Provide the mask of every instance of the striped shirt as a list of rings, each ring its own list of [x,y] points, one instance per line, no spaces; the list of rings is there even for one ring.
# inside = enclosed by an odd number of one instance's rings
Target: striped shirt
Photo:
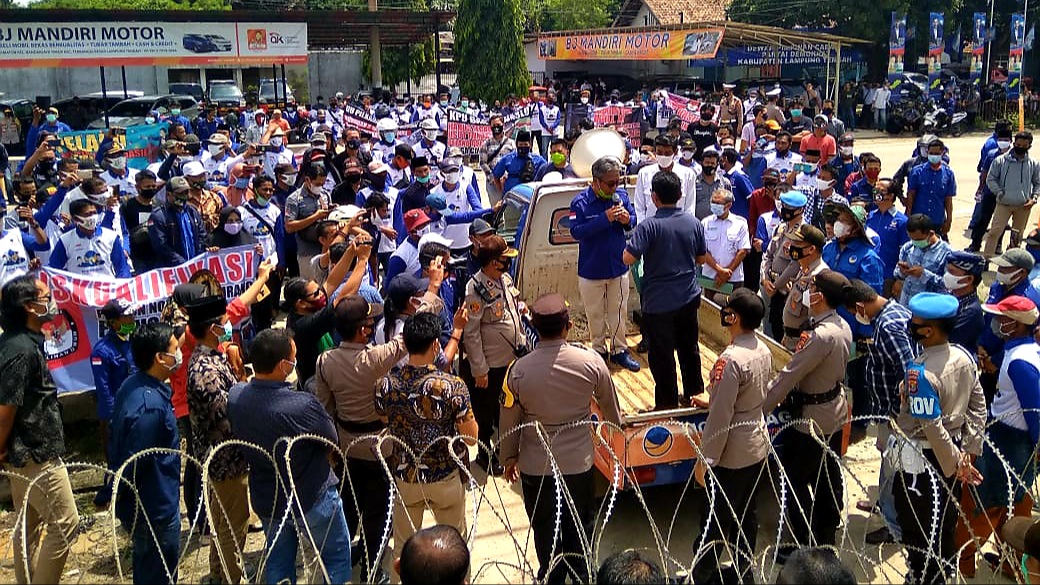
[[[908,305],[910,299],[919,292],[946,292],[943,277],[947,260],[951,252],[949,244],[942,240],[938,240],[933,244],[923,249],[915,247],[912,241],[905,242],[899,252],[899,262],[904,262],[912,267],[921,266],[924,270],[920,276],[908,276],[897,266],[894,271],[893,277],[904,279],[904,284],[898,301],[904,305]]]
[[[871,397],[871,414],[875,416],[887,416],[896,414],[899,406],[898,388],[905,375],[907,365],[917,353],[917,346],[910,338],[908,324],[912,315],[909,309],[895,301],[889,300],[873,320],[874,331],[873,338],[867,357],[865,382]]]

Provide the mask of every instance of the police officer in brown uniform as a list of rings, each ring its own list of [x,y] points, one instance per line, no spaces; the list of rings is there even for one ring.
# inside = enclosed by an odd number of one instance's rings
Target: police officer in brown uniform
[[[713,480],[707,484],[714,496],[714,515],[707,507],[709,500],[705,498],[699,543],[714,549],[703,552],[694,567],[693,580],[698,583],[751,581],[750,568],[757,540],[758,524],[757,506],[753,500],[755,489],[764,470],[770,442],[762,407],[772,372],[772,353],[754,333],[764,317],[765,309],[762,300],[748,289],[739,289],[730,296],[727,304],[721,311],[721,324],[729,331],[732,340],[713,366],[707,391],[692,398],[695,405],[710,409],[701,437],[701,456],[695,469],[695,478],[704,486],[706,469],[711,467]],[[722,550],[733,545],[732,555],[737,579],[726,578],[718,563]]]
[[[958,566],[954,537],[958,516],[956,506],[960,492],[958,480],[977,486],[984,478],[973,466],[970,455],[981,455],[982,436],[987,418],[986,404],[975,362],[966,350],[949,342],[959,305],[952,295],[921,292],[911,298],[909,305],[912,315],[909,325],[911,336],[923,348],[919,356],[907,364],[907,374],[900,388],[901,405],[885,452],[896,468],[893,491],[897,516],[902,532],[902,541],[907,549],[907,583],[945,583],[947,566]]]
[[[788,350],[794,350],[800,340],[801,334],[808,324],[810,318],[807,292],[813,278],[828,267],[822,260],[821,255],[826,242],[824,233],[810,224],[803,224],[787,235],[790,241],[789,255],[793,261],[786,271],[797,270],[797,274],[791,281],[791,289],[784,307],[783,314],[784,335],[783,344]]]
[[[780,195],[781,207],[779,211],[782,222],[777,228],[764,253],[761,271],[761,290],[770,297],[769,310],[769,319],[772,337],[778,342],[783,340],[783,311],[789,292],[791,280],[797,276],[797,262],[793,261],[789,255],[790,235],[800,226],[804,224],[804,209],[807,203],[807,197],[799,191],[789,190]]]
[[[508,247],[502,236],[494,235],[477,251],[477,259],[482,269],[466,283],[465,305],[470,316],[464,331],[464,343],[473,381],[470,392],[473,409],[480,433],[477,440],[492,453],[481,448],[475,462],[491,475],[501,475],[503,470],[491,442],[494,435],[494,426],[498,426],[500,398],[508,367],[519,355],[527,351],[527,343],[522,324],[520,295],[508,273],[518,250]]]
[[[770,384],[764,410],[770,412],[786,400],[796,420],[806,420],[784,431],[780,460],[790,484],[791,496],[787,501],[788,526],[798,546],[835,545],[835,533],[839,523],[843,499],[842,470],[833,456],[842,452],[842,429],[849,416],[843,383],[852,343],[852,333],[847,323],[835,312],[844,302],[844,290],[850,282],[840,273],[826,269],[814,277],[809,288],[810,329],[803,332],[791,360]],[[785,545],[779,551],[778,562],[784,561],[797,546]]]
[[[549,293],[539,298],[531,307],[533,324],[539,335],[539,342],[531,353],[517,360],[509,370],[501,412],[501,423],[504,433],[500,446],[506,477],[511,483],[520,480],[526,509],[534,535],[534,542],[540,566],[538,582],[563,583],[568,571],[575,583],[589,582],[586,560],[591,550],[582,547],[583,542],[591,545],[594,504],[593,481],[593,440],[589,424],[580,424],[590,420],[592,400],[596,400],[606,421],[620,426],[620,415],[612,381],[606,364],[594,350],[566,343],[570,323],[567,303],[559,293]],[[562,478],[574,507],[573,512],[567,503],[556,498],[556,481]],[[554,548],[557,514],[563,515]],[[565,555],[550,572],[554,555]],[[555,462],[559,474],[554,473],[551,462]],[[543,437],[549,448],[547,453]]]

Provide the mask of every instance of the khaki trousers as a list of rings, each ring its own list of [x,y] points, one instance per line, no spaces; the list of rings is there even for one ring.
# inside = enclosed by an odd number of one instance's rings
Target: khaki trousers
[[[16,510],[24,514],[26,543],[17,524],[13,536],[15,575],[17,583],[60,583],[66,561],[80,521],[74,500],[68,473],[62,461],[58,458],[38,464],[31,459],[22,467],[4,466],[10,473],[13,499]],[[23,550],[27,551],[29,574],[25,573],[26,559]],[[31,493],[28,486],[35,479]],[[33,557],[39,554],[34,567]],[[41,539],[41,533],[45,528],[45,536]]]
[[[609,354],[616,355],[628,350],[626,338],[627,328],[626,323],[629,294],[629,273],[625,272],[622,276],[613,279],[599,280],[592,280],[579,277],[578,284],[588,323],[593,349],[600,353],[608,353],[607,338],[611,340]]]
[[[1032,207],[1016,206],[1010,206],[997,203],[986,238],[984,252],[988,256],[993,255],[1000,240],[1009,219],[1012,219],[1012,228],[1019,233],[1021,238],[1025,236],[1024,231],[1027,225]]]
[[[427,507],[433,512],[436,522],[456,527],[464,539],[467,539],[465,489],[459,478],[459,472],[456,471],[443,480],[427,483],[411,483],[400,480],[395,480],[400,497],[396,500],[393,520],[395,547],[399,554],[405,542],[418,530],[422,528],[424,512]]]
[[[210,482],[207,501],[208,509],[212,516],[211,525],[214,531],[214,537],[210,542],[209,563],[211,575],[220,577],[224,583],[238,584],[242,577],[241,561],[240,557],[244,550],[250,515],[248,492],[248,473],[228,479]]]

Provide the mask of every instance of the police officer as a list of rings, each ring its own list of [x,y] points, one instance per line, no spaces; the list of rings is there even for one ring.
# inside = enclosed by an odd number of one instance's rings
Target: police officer
[[[491,475],[501,475],[503,470],[491,442],[499,417],[499,399],[508,367],[518,355],[527,351],[525,334],[523,329],[519,293],[508,273],[518,250],[509,247],[501,236],[495,235],[490,237],[475,254],[482,269],[467,282],[465,302],[470,317],[464,331],[464,344],[473,379],[470,394],[479,430],[478,439],[487,450],[481,449],[475,461]]]
[[[593,440],[588,425],[579,424],[590,420],[592,399],[597,400],[602,420],[620,426],[620,416],[613,384],[606,364],[594,351],[566,343],[570,324],[568,305],[559,293],[549,293],[539,298],[531,307],[533,324],[539,335],[539,342],[531,353],[517,360],[509,370],[501,412],[501,425],[505,432],[500,445],[506,478],[512,482],[520,480],[525,506],[534,535],[535,546],[540,566],[538,576],[539,582],[562,583],[569,572],[575,583],[588,582],[586,560],[589,551],[582,547],[582,542],[591,542],[594,507],[593,480]],[[557,499],[555,481],[564,481],[571,503]],[[563,556],[550,572],[553,559]],[[548,440],[548,452],[543,442],[543,436]],[[553,472],[552,461],[560,473]]]
[[[108,426],[111,419],[116,393],[124,381],[137,370],[131,355],[129,337],[136,328],[136,322],[134,318],[135,306],[128,301],[121,299],[114,299],[107,302],[100,311],[105,320],[108,330],[104,337],[95,345],[91,354],[91,366],[95,384],[95,396],[103,446],[108,444]],[[111,495],[111,481],[107,475],[105,485],[99,490],[94,499],[95,506],[102,508],[110,503]]]
[[[986,404],[975,363],[968,352],[948,341],[955,322],[958,305],[957,299],[951,295],[921,292],[909,301],[912,317],[909,325],[912,337],[924,350],[908,365],[906,377],[900,388],[901,402],[893,433],[889,438],[885,456],[892,459],[897,469],[893,490],[898,518],[907,555],[907,583],[945,583],[945,565],[956,563],[957,552],[954,547],[954,532],[957,521],[956,506],[960,489],[956,480],[978,486],[983,478],[973,466],[969,456],[981,454],[981,436],[986,420]]]
[[[784,447],[779,456],[794,496],[787,501],[787,518],[796,546],[781,546],[778,562],[785,559],[797,546],[824,545],[835,545],[835,532],[839,523],[843,499],[842,471],[834,455],[842,453],[843,426],[848,419],[848,405],[842,383],[852,344],[852,333],[848,325],[835,311],[842,304],[849,281],[837,271],[825,270],[814,277],[807,291],[810,316],[810,329],[802,333],[790,363],[771,381],[763,412],[770,412],[786,400],[795,420],[804,420],[785,432]]]
[[[825,235],[817,228],[808,224],[804,224],[787,236],[790,241],[789,256],[793,261],[784,273],[797,269],[797,275],[791,282],[791,291],[784,306],[783,313],[784,336],[783,343],[786,348],[793,351],[800,339],[802,331],[806,328],[810,317],[807,301],[808,291],[813,278],[828,267],[822,260],[821,256],[825,243]]]
[[[708,389],[703,393],[693,397],[693,404],[709,410],[702,437],[700,458],[695,469],[695,478],[704,486],[706,469],[711,466],[713,480],[711,488],[716,494],[716,513],[712,515],[706,507],[703,511],[700,542],[717,550],[698,551],[699,560],[694,566],[693,579],[697,582],[735,582],[752,579],[747,575],[755,549],[758,527],[757,507],[753,500],[756,486],[764,470],[770,442],[762,408],[772,370],[772,355],[769,348],[754,334],[765,314],[764,304],[758,296],[747,289],[738,289],[729,298],[728,304],[721,310],[721,324],[729,331],[732,341],[719,357],[711,370]],[[739,580],[725,579],[719,571],[717,543],[721,540],[736,548],[732,556]]]
[[[782,223],[778,226],[765,251],[761,272],[761,289],[769,298],[769,322],[773,338],[779,342],[783,339],[783,309],[787,299],[791,281],[797,274],[797,268],[788,273],[787,268],[798,263],[792,261],[789,254],[790,240],[789,236],[804,223],[803,213],[807,202],[806,196],[798,191],[790,190],[780,195],[781,208],[779,212]]]

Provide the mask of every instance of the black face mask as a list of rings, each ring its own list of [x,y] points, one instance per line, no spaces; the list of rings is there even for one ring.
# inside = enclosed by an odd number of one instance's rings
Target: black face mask
[[[54,161],[41,161],[36,165],[34,170],[35,174],[49,176],[57,174],[54,165]]]
[[[908,329],[911,337],[914,341],[919,343],[924,340],[927,336],[921,334],[921,330],[930,327],[929,325],[920,324],[916,324],[912,322],[908,322]]]
[[[713,175],[715,172],[717,168],[716,166],[702,166],[703,173],[706,175]]]
[[[360,174],[350,174],[352,175],[347,175],[345,179],[348,184],[356,184],[360,182],[362,178]]]
[[[157,195],[158,189],[138,189],[138,193],[142,198],[147,199],[152,199]]]
[[[502,133],[504,128],[501,126],[492,126],[492,130],[493,134],[497,135]]]
[[[356,150],[361,147],[360,146],[361,144],[359,140],[348,140],[346,143],[346,147],[352,150]]]
[[[788,209],[782,209],[780,212],[780,216],[783,221],[790,221],[796,217],[799,211]]]
[[[505,273],[510,271],[514,259],[510,258],[505,259],[499,259],[498,261],[501,271]]]
[[[1030,148],[1024,148],[1016,146],[1012,148],[1015,155],[1020,157],[1026,155],[1029,149]]]
[[[189,185],[191,188],[197,190],[201,190],[205,188],[206,181],[202,181],[190,182]]]
[[[789,255],[791,259],[797,261],[805,257],[804,251],[800,247],[791,246],[789,249]]]
[[[522,148],[517,148],[517,152],[518,156],[525,157],[529,156],[530,154],[531,148],[529,147],[520,147]]]
[[[823,114],[829,117],[833,114],[833,109],[829,108],[824,108],[822,111]]]

